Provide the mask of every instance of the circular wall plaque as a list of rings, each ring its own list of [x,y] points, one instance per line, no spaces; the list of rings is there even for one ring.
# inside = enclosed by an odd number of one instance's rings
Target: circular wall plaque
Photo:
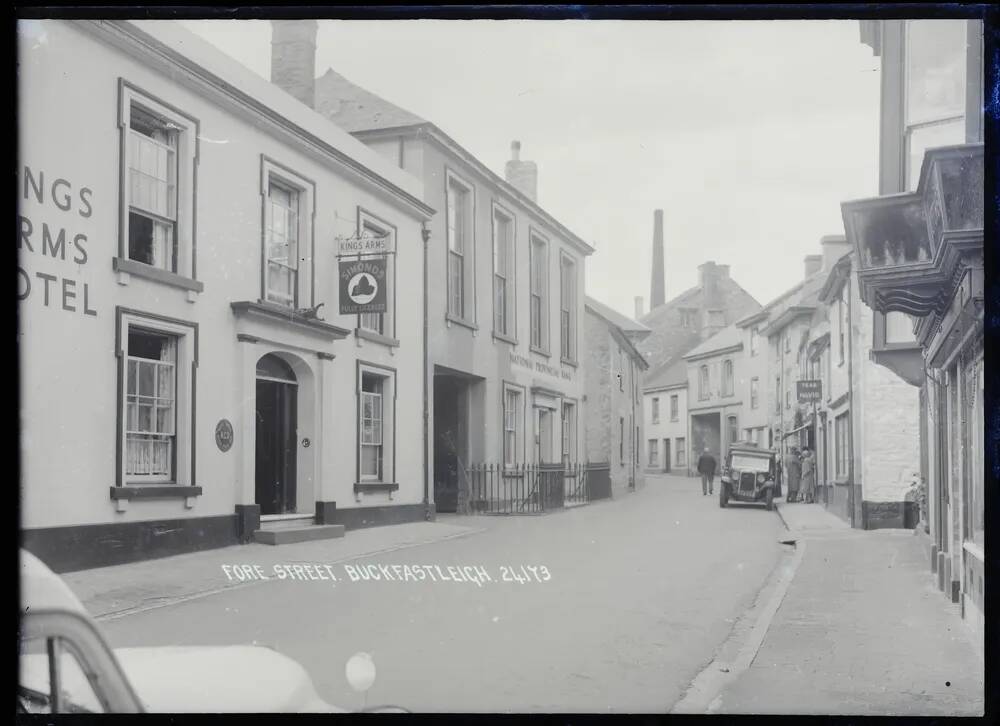
[[[234,435],[232,424],[226,419],[222,419],[218,423],[215,430],[215,437],[216,443],[219,449],[224,452],[228,451],[231,447],[233,443]]]
[[[309,438],[303,438],[302,443],[303,448],[308,448],[311,444],[311,442]]]

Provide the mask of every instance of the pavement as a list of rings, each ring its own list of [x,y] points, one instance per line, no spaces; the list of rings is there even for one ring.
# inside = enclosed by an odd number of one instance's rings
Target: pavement
[[[928,568],[925,543],[910,530],[856,531],[818,504],[779,504],[778,511],[789,530],[786,539],[793,540],[802,557],[751,665],[710,706],[709,713],[744,714],[789,714],[926,716],[982,716],[984,711],[984,663],[981,652],[955,606],[938,591]]]

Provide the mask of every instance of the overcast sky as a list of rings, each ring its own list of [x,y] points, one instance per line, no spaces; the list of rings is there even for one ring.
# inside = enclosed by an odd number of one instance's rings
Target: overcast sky
[[[587,263],[587,293],[632,316],[636,294],[649,303],[653,209],[664,209],[667,300],[697,283],[697,266],[708,259],[731,265],[731,275],[763,304],[802,279],[804,255],[818,253],[820,236],[843,233],[839,202],[877,194],[878,59],[860,41],[857,21],[319,21],[317,75],[331,67],[354,82],[436,124],[501,176],[513,138],[522,141],[522,158],[539,164],[539,204],[598,250]],[[184,21],[185,25],[266,78],[270,71],[270,23],[266,21]]]

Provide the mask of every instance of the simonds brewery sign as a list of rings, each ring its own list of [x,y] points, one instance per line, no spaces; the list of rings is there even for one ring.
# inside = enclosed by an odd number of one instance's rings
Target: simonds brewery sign
[[[350,261],[342,259],[339,264],[339,278],[340,282],[339,308],[340,314],[383,313],[387,312],[386,295],[386,259],[382,257]]]
[[[18,300],[23,301],[34,296],[46,307],[87,316],[98,316],[92,305],[89,284],[65,275],[68,270],[80,269],[89,262],[87,235],[74,226],[91,218],[93,211],[91,201],[93,193],[90,188],[76,185],[70,180],[53,176],[40,169],[33,169],[26,165],[19,170],[18,223]]]

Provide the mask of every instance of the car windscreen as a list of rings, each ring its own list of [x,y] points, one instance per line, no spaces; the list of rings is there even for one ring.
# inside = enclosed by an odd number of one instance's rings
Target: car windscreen
[[[734,453],[731,458],[731,467],[736,470],[741,471],[768,472],[770,465],[770,458],[751,455],[749,454],[738,454]]]

